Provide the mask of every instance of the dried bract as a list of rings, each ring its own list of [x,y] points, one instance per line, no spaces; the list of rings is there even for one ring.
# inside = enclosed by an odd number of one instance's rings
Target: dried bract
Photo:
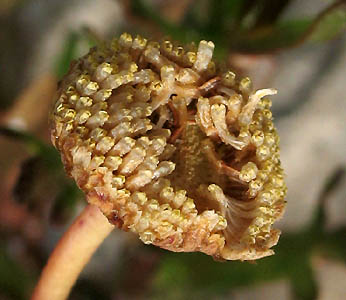
[[[65,168],[85,193],[89,203],[97,205],[111,222],[124,230],[135,232],[145,244],[153,244],[172,251],[200,251],[220,259],[252,260],[272,254],[271,247],[277,243],[280,231],[272,228],[272,223],[282,215],[286,190],[279,158],[279,138],[273,125],[268,96],[276,93],[275,89],[264,89],[253,92],[250,78],[238,80],[232,71],[221,71],[212,59],[214,47],[212,42],[200,41],[197,51],[193,45],[183,47],[167,40],[160,43],[125,34],[99,47],[91,49],[89,53],[72,64],[69,72],[60,84],[57,98],[52,114],[52,142],[61,153]]]

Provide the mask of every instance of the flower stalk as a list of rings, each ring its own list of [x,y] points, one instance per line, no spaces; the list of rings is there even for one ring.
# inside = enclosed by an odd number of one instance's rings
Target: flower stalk
[[[39,281],[33,293],[31,300],[61,300],[66,299],[78,276],[93,254],[99,246],[108,235],[113,230],[114,226],[109,223],[98,207],[88,204],[79,216],[69,228],[60,240],[50,257],[42,273]]]

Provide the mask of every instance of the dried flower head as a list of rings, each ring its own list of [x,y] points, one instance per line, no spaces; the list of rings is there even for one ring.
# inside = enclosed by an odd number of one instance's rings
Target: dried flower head
[[[271,247],[277,243],[280,231],[272,228],[273,222],[282,215],[286,190],[279,158],[279,138],[273,125],[270,100],[266,96],[276,94],[275,89],[265,89],[253,91],[250,78],[238,80],[233,72],[219,70],[212,58],[214,47],[212,42],[200,41],[198,49],[192,44],[183,48],[168,40],[158,43],[124,33],[120,37],[91,50],[88,54],[73,63],[68,74],[60,84],[57,98],[52,115],[52,142],[61,153],[65,168],[85,193],[89,203],[97,205],[109,220],[120,228],[137,233],[144,243],[153,244],[172,251],[200,251],[220,259],[252,260],[272,254]]]

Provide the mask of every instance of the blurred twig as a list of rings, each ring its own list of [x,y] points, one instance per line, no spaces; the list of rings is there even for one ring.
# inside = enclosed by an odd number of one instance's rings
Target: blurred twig
[[[325,17],[334,11],[341,8],[346,10],[346,0],[340,0],[333,3],[326,8],[317,15],[312,23],[309,27],[298,40],[293,43],[292,43],[291,47],[296,47],[301,45],[309,39],[315,32],[318,27],[323,21]],[[345,23],[344,30],[346,27],[346,22],[344,19],[344,25]],[[345,16],[346,18],[346,13]]]

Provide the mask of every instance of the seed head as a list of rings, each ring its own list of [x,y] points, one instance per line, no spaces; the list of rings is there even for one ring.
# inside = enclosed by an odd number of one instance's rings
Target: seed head
[[[212,60],[214,46],[212,42],[201,41],[196,51],[193,46],[183,47],[167,40],[160,43],[124,34],[118,38],[90,50],[88,54],[73,63],[69,72],[60,83],[57,99],[52,114],[52,142],[60,152],[66,169],[86,195],[89,203],[97,205],[111,222],[124,230],[135,232],[144,243],[153,244],[172,251],[200,251],[219,259],[253,260],[272,254],[271,247],[277,243],[280,232],[271,227],[275,220],[282,215],[286,190],[279,158],[278,136],[272,122],[271,103],[267,96],[277,94],[273,88],[253,91],[250,78],[238,79],[232,71],[222,71]]]

